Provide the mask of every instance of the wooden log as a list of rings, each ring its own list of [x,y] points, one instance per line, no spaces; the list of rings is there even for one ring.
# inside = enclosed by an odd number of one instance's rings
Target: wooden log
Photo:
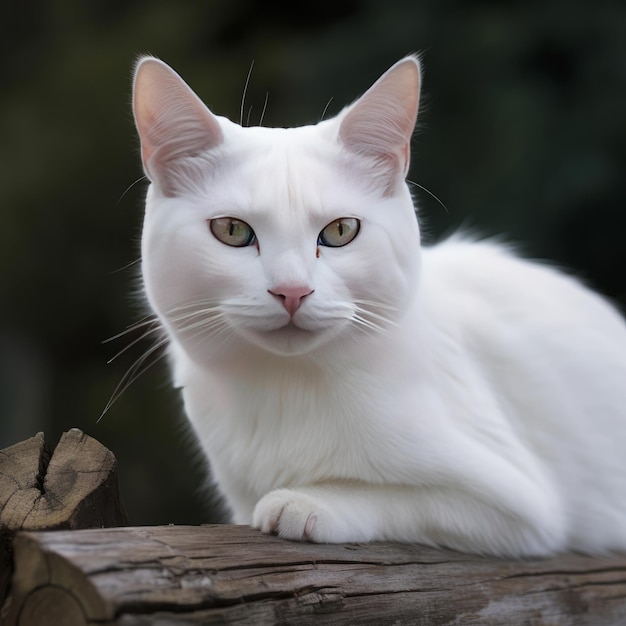
[[[5,597],[11,572],[11,541],[14,534],[20,530],[69,529],[110,527],[126,524],[126,518],[119,492],[116,460],[113,454],[99,442],[75,428],[63,434],[53,453],[47,449],[43,433],[0,451],[0,605]]]
[[[15,541],[15,571],[10,609],[2,623],[8,626],[161,625],[213,624],[247,626],[264,624],[333,625],[345,624],[400,625],[541,625],[598,626],[626,624],[626,557],[594,558],[569,554],[550,559],[517,561],[490,559],[420,546],[384,543],[328,545],[287,542],[242,526],[216,525],[195,527],[175,526],[46,533],[38,532],[19,533]]]

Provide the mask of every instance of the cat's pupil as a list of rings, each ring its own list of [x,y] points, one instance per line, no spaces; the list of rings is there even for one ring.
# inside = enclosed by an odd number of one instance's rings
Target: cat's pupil
[[[256,242],[256,236],[252,228],[246,223],[235,218],[225,217],[208,220],[210,230],[217,240],[225,244],[234,247],[243,247],[251,245]]]
[[[355,218],[339,218],[326,226],[320,233],[318,239],[318,244],[330,247],[341,247],[353,241],[359,232],[360,226],[359,220]]]

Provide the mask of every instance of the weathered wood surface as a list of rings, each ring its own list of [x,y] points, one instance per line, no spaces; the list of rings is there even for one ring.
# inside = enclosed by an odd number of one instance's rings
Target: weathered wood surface
[[[288,624],[457,625],[559,625],[618,626],[626,624],[626,556],[602,559],[567,554],[550,560],[502,561],[412,545],[378,543],[358,545],[320,545],[293,543],[260,534],[248,527],[223,525],[194,527],[174,526],[45,533],[38,532],[20,533],[15,540],[16,567],[11,602],[3,624],[25,626],[45,625],[70,626],[89,624],[134,626],[143,625],[231,624],[236,625]]]
[[[126,523],[126,516],[120,499],[116,458],[106,447],[77,429],[73,429],[63,434],[54,451],[48,451],[43,433],[0,451],[0,603],[4,600],[10,576],[12,560],[11,543],[13,535],[20,530],[71,529],[119,526]]]

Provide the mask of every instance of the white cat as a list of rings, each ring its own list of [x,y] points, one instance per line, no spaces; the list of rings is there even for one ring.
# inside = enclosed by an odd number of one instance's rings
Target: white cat
[[[359,99],[333,119],[300,128],[245,128],[212,114],[174,71],[156,58],[143,58],[136,68],[133,102],[145,172],[150,180],[142,243],[144,290],[167,335],[176,386],[181,388],[187,413],[235,521],[290,539],[323,542],[406,541],[448,546],[464,551],[513,556],[540,555],[570,549],[592,552],[626,549],[626,325],[615,309],[576,281],[550,268],[521,260],[499,245],[456,238],[421,250],[419,229],[405,177],[418,106],[420,75],[418,60],[410,55],[393,66]]]

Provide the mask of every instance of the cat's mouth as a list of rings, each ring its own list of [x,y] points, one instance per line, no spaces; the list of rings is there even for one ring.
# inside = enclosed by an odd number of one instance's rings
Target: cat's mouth
[[[308,335],[312,334],[313,331],[302,327],[293,322],[291,319],[288,323],[278,328],[266,332],[269,335],[279,335],[288,334],[299,335],[301,334]]]
[[[304,328],[291,321],[280,327],[269,330],[257,331],[250,337],[254,343],[267,350],[276,354],[287,356],[291,356],[308,352],[316,346],[320,337],[320,333],[313,330]]]

